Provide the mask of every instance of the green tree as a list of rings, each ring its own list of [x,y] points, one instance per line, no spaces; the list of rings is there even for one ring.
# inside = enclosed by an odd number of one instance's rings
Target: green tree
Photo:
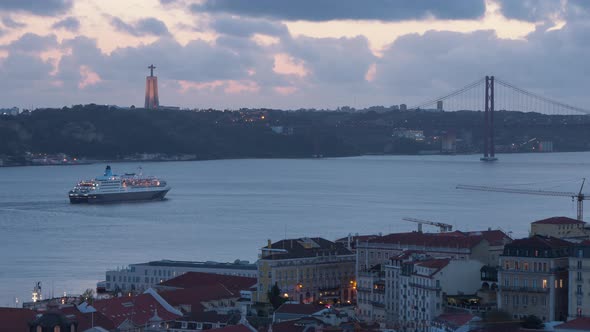
[[[282,296],[281,291],[276,282],[272,287],[270,291],[268,293],[268,298],[274,309],[276,309],[285,302],[288,300],[286,298]]]
[[[84,291],[84,293],[80,296],[80,300],[89,304],[92,304],[94,299],[94,290],[90,288],[89,288]]]

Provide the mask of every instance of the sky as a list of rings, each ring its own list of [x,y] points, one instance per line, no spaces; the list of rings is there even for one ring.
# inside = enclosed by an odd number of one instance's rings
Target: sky
[[[333,108],[346,105],[359,108],[375,105],[417,104],[461,87],[486,75],[494,75],[525,89],[584,108],[590,108],[590,1],[584,0],[285,0],[50,0],[38,1],[2,0],[0,4],[0,107],[59,107],[91,103],[126,106],[143,105],[147,66],[154,64],[159,83],[160,104],[192,108],[236,109],[241,108]]]

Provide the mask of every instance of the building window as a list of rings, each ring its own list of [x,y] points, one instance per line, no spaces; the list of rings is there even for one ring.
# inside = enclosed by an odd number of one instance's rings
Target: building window
[[[510,261],[508,260],[505,261],[505,267],[504,265],[505,270],[509,270],[510,268]]]
[[[505,280],[504,278],[504,285],[505,287],[509,287],[510,286],[509,279],[507,276]]]
[[[528,279],[523,279],[523,283],[522,287],[527,288],[528,286]]]
[[[524,262],[523,265],[523,269],[524,271],[528,271],[529,269],[529,264],[528,262]]]
[[[582,274],[579,270],[577,273],[577,281],[582,281]]]
[[[537,288],[537,279],[533,279],[532,282],[532,288]]]
[[[532,296],[531,299],[531,301],[532,305],[536,305],[537,301],[537,297],[536,296]]]
[[[520,262],[516,261],[515,260],[514,265],[515,270],[519,270],[519,263]]]
[[[577,262],[577,267],[578,269],[582,269],[582,262],[583,261],[579,260]]]
[[[577,285],[577,290],[576,294],[579,295],[583,295],[582,288],[582,286],[581,285]]]
[[[583,256],[583,251],[582,249],[578,249],[578,253],[577,257],[580,258],[584,257]]]
[[[565,287],[563,285],[563,279],[561,279],[560,278],[559,283],[560,288],[561,288]]]
[[[518,306],[519,302],[519,296],[517,295],[513,295],[513,306],[516,306],[514,307]]]
[[[523,295],[522,298],[522,304],[526,306],[527,304],[528,306],[528,297],[527,295]]]
[[[547,288],[547,281],[548,280],[544,279],[542,281],[542,288],[545,288],[543,289]]]
[[[518,287],[518,277],[514,277],[514,282],[513,287]]]

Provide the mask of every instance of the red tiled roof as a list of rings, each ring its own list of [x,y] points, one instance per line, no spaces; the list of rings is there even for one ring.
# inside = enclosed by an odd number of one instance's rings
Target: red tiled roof
[[[29,309],[17,308],[0,308],[0,331],[5,332],[17,332],[21,331],[24,332],[29,331],[28,323],[34,319],[37,313]]]
[[[536,221],[531,224],[552,224],[556,225],[571,224],[582,224],[585,222],[567,217],[560,216],[562,217],[553,217]]]
[[[246,290],[257,283],[256,278],[245,277],[214,274],[210,273],[194,272],[187,272],[187,273],[161,283],[157,286],[176,288],[189,288],[198,287],[206,285],[209,286],[218,284],[222,285],[232,292],[239,294],[240,290]]]
[[[169,304],[175,307],[182,306],[191,306],[190,312],[199,312],[204,310],[203,302],[224,299],[239,298],[240,296],[239,292],[231,292],[228,288],[221,284],[213,284],[211,285],[202,285],[202,286],[185,289],[166,290],[159,293]]]
[[[423,233],[419,232],[399,233],[394,233],[370,240],[367,242],[374,243],[387,243],[405,245],[410,245],[430,247],[467,248],[472,248],[484,240],[484,236],[464,233],[456,231],[457,232],[439,233]]]
[[[157,315],[165,321],[169,321],[181,317],[164,308],[151,294],[145,293],[137,296],[127,297],[121,297],[104,300],[98,300],[93,303],[93,307],[107,318],[112,321],[116,328],[126,320],[130,320],[137,325],[145,325],[154,314],[157,309]]]
[[[575,319],[574,319],[562,324],[555,326],[555,328],[573,330],[585,331],[589,331],[590,329],[590,318],[588,317],[580,317]]]
[[[78,331],[84,331],[94,326],[99,326],[107,330],[111,330],[116,328],[113,321],[108,318],[100,312],[88,313],[83,313],[79,311],[76,307],[72,306],[73,307],[65,307],[58,310],[67,316],[73,315],[78,323]]]
[[[327,307],[313,304],[296,304],[284,303],[274,312],[277,313],[296,314],[307,315],[311,315],[324,309]]]
[[[468,232],[465,234],[472,235],[476,235],[481,234],[485,240],[486,239],[489,243],[489,244],[493,246],[502,245],[512,240],[507,234],[500,230],[487,230],[485,231]]]
[[[441,269],[445,267],[449,264],[450,260],[450,258],[445,258],[441,259],[432,259],[421,261],[416,263],[417,266],[425,267],[428,268]]]
[[[241,325],[234,325],[228,326],[221,328],[216,329],[212,329],[209,331],[228,332],[251,332],[253,331],[249,328],[245,326],[240,324]]]
[[[511,243],[506,245],[506,248],[528,248],[551,249],[555,249],[560,248],[569,247],[574,244],[570,242],[559,238],[544,236],[536,235],[534,236],[515,240]]]
[[[448,313],[442,314],[435,318],[436,321],[440,321],[452,326],[456,328],[460,327],[466,324],[472,320],[475,316],[471,314],[467,313],[458,312],[454,313]]]

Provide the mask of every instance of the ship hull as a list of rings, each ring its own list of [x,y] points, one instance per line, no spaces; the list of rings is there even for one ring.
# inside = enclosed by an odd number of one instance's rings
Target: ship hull
[[[125,202],[140,201],[163,200],[169,189],[163,189],[163,190],[128,192],[117,193],[99,194],[69,194],[70,203],[75,204],[93,204],[112,203]]]

